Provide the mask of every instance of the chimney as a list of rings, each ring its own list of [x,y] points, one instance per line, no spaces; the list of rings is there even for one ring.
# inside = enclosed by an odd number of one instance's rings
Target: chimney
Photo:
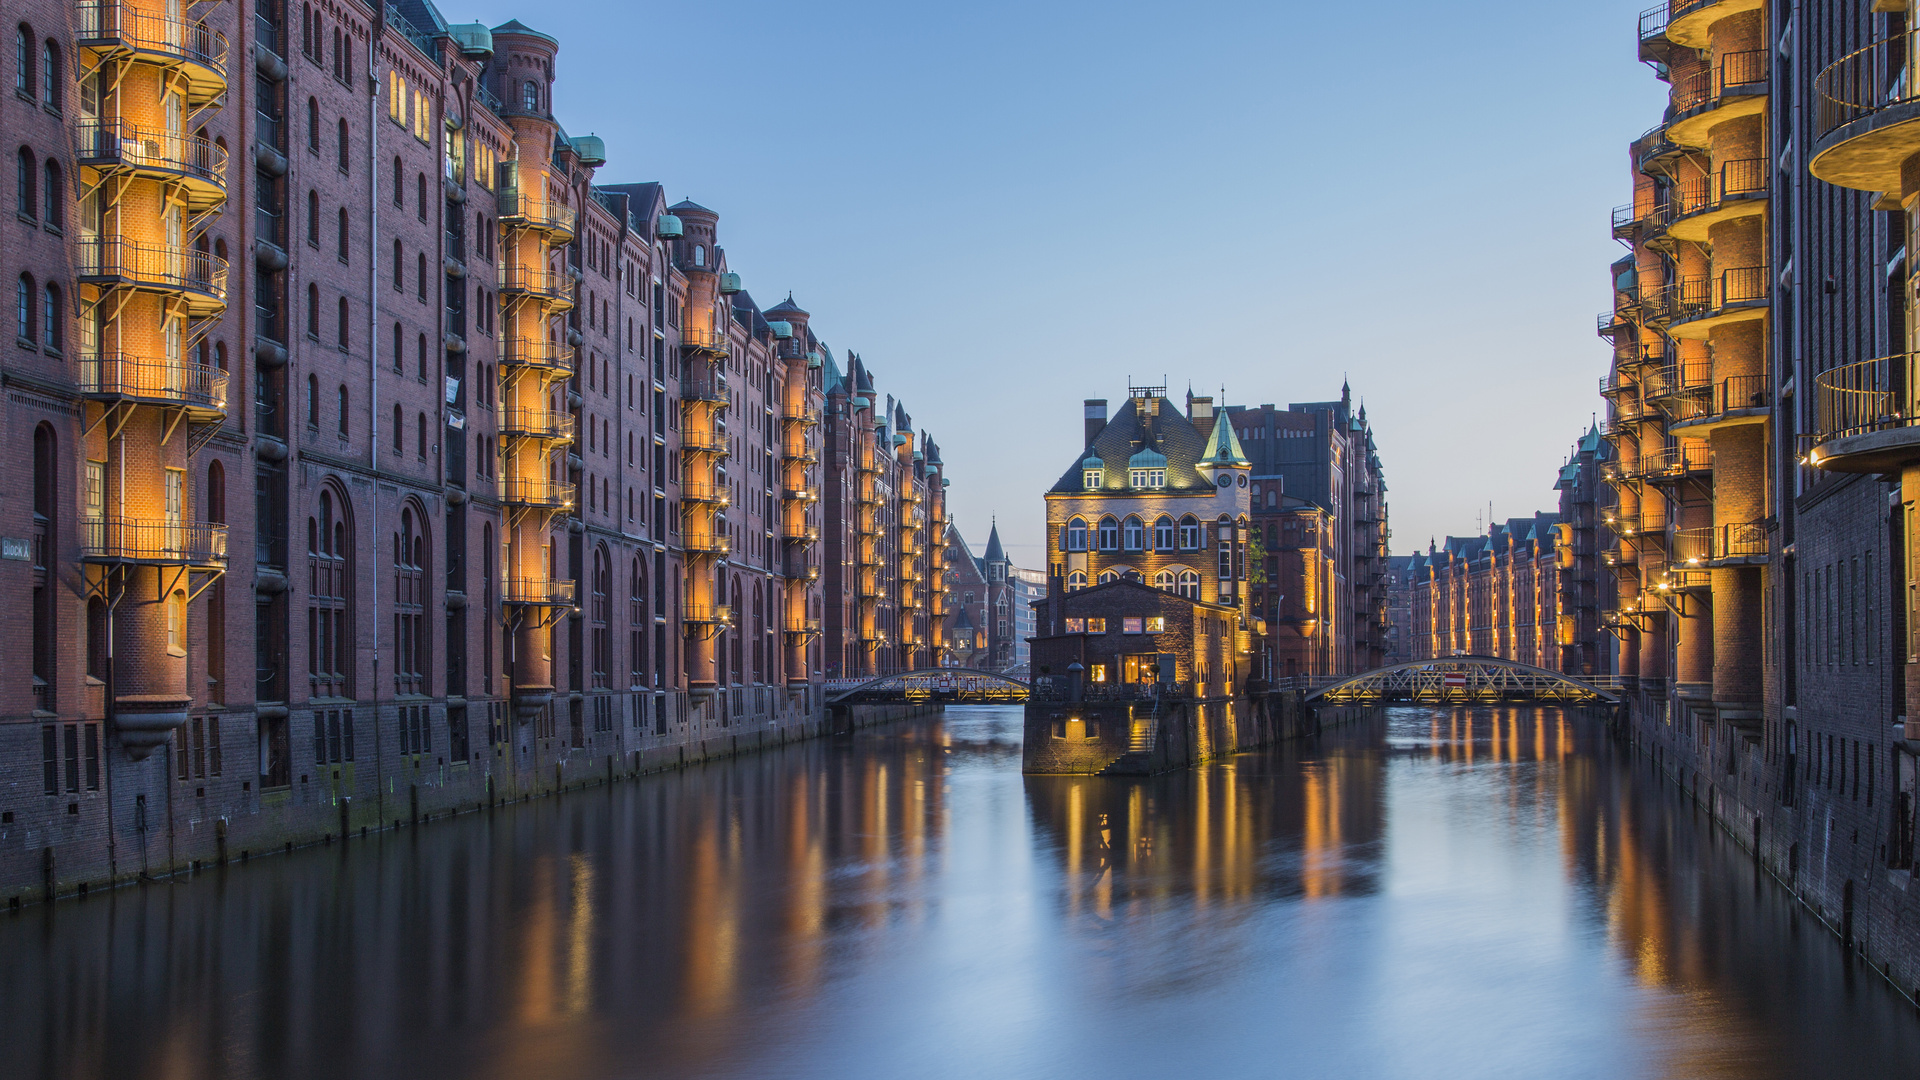
[[[1099,433],[1107,425],[1107,401],[1103,399],[1085,399],[1085,444],[1091,446]]]
[[[1213,398],[1209,396],[1191,396],[1189,403],[1189,419],[1197,427],[1207,431],[1213,422]]]

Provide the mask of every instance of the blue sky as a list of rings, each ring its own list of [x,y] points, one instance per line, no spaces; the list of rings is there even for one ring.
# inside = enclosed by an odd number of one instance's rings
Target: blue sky
[[[956,522],[978,549],[995,514],[1015,561],[1041,566],[1042,493],[1081,449],[1080,401],[1162,379],[1250,404],[1328,399],[1346,375],[1368,408],[1386,471],[1396,554],[1474,529],[1489,503],[1500,518],[1554,507],[1553,474],[1595,411],[1608,356],[1593,319],[1608,303],[1608,211],[1630,195],[1626,144],[1660,117],[1662,87],[1634,57],[1635,18],[1644,2],[1520,3],[1065,2],[929,4],[739,0],[723,5],[449,3],[448,21],[519,19],[559,38],[557,109],[570,134],[598,133],[609,147],[603,182],[654,180],[717,211],[731,266],[764,305],[793,292],[830,346],[857,351],[944,450]]]

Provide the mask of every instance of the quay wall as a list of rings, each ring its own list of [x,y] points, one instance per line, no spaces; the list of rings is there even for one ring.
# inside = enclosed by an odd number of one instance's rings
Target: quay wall
[[[401,753],[402,730],[420,724],[404,704],[360,711],[354,760],[317,765],[315,747],[295,747],[294,783],[287,789],[258,793],[252,741],[233,740],[232,758],[181,761],[181,754],[162,752],[136,762],[119,753],[102,754],[98,798],[73,798],[70,812],[49,825],[0,823],[0,896],[10,909],[349,836],[680,767],[938,711],[938,705],[862,705],[832,711],[820,687],[736,691],[694,700],[683,694],[646,695],[654,709],[637,712],[646,721],[618,722],[575,734],[501,718],[503,740],[476,746],[468,759],[455,761],[445,746]],[[39,728],[0,725],[0,741]],[[0,750],[39,754],[38,744]]]

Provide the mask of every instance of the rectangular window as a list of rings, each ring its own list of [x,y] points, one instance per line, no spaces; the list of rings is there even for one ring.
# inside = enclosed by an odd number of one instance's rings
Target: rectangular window
[[[1073,617],[1069,617],[1064,620],[1065,628],[1065,633],[1084,633],[1086,630],[1086,619]],[[969,595],[969,603],[972,599]]]
[[[1122,621],[1122,634],[1140,634],[1144,632],[1144,617],[1124,617]]]
[[[70,793],[79,791],[80,777],[80,759],[79,724],[65,724],[64,728],[65,790]]]
[[[1088,673],[1088,681],[1092,683],[1107,683],[1107,664],[1097,663],[1089,666]]]
[[[1160,633],[1166,630],[1166,621],[1164,616],[1156,616],[1145,618],[1145,631],[1149,633]]]
[[[1107,632],[1106,623],[1106,618],[1087,618],[1087,633],[1103,634]]]
[[[104,517],[104,493],[107,462],[94,460],[86,461],[83,497],[83,514],[88,521],[101,521]]]
[[[57,794],[59,789],[58,746],[56,727],[52,725],[45,725],[42,732],[43,766],[43,785],[45,794],[52,795]]]

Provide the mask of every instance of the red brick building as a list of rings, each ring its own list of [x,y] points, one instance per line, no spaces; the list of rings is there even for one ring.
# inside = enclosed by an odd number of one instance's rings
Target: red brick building
[[[898,408],[831,382],[832,355],[797,304],[760,307],[729,263],[715,212],[648,183],[605,183],[602,140],[563,129],[552,95],[560,43],[522,23],[449,25],[426,0],[178,6],[147,0],[16,3],[15,94],[0,104],[15,154],[15,215],[0,254],[17,286],[16,339],[3,362],[14,485],[0,509],[0,588],[30,603],[12,648],[29,659],[0,678],[0,892],[63,890],[799,735],[817,727],[826,668],[929,665],[941,648],[940,544],[946,514],[939,457]],[[833,576],[859,550],[857,581]]]

